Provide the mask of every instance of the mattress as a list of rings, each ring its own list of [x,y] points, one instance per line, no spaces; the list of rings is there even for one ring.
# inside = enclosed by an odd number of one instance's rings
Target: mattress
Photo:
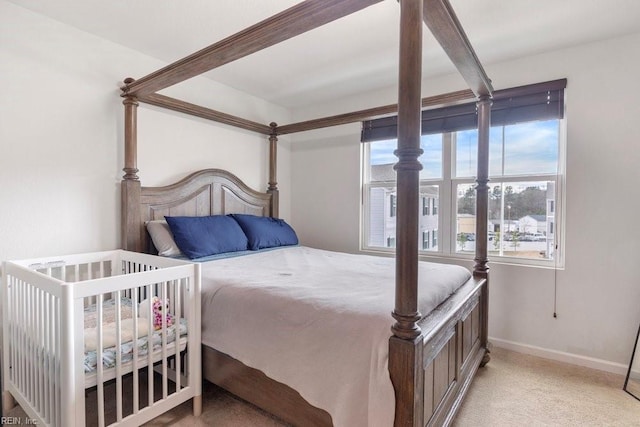
[[[238,257],[204,262],[202,268],[202,342],[295,389],[311,404],[329,412],[335,426],[393,426],[395,398],[388,370],[388,342],[390,337],[395,296],[395,259],[338,253],[296,246]],[[422,314],[428,314],[471,277],[469,271],[458,266],[421,262],[419,266],[419,309]]]
[[[138,318],[138,338],[136,343],[133,342],[133,318],[132,299],[122,297],[120,310],[122,342],[120,349],[122,363],[125,364],[132,361],[135,345],[138,349],[138,357],[146,358],[149,349],[148,330],[148,320],[144,318]],[[104,369],[115,368],[118,350],[115,344],[115,330],[116,302],[115,298],[103,301],[103,344],[102,361]],[[84,314],[84,332],[85,336],[84,371],[87,375],[96,371],[98,361],[97,346],[97,332],[96,328],[97,318],[96,304],[85,307]],[[168,345],[176,340],[176,333],[181,337],[186,337],[187,333],[187,321],[182,317],[178,322],[166,328],[166,341]],[[153,330],[151,337],[151,344],[152,352],[160,350],[163,338],[161,330]],[[179,339],[181,349],[186,343],[186,338]]]

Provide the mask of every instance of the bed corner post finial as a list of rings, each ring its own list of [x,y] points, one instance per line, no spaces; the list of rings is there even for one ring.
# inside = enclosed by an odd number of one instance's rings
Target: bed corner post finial
[[[137,175],[138,170],[137,165],[137,108],[139,104],[136,98],[132,96],[125,96],[123,103],[125,107],[125,118],[124,122],[125,136],[125,164],[123,170],[125,174],[123,177],[124,180],[134,180],[138,182],[139,178]],[[126,79],[125,83],[130,80],[134,79]]]
[[[279,217],[279,191],[277,185],[277,147],[278,137],[277,139],[278,132],[277,128],[278,124],[272,121],[269,125],[271,129],[269,140],[269,177],[267,193],[271,194],[272,199],[271,202],[271,212],[268,214],[272,217]]]
[[[124,166],[123,170],[125,173],[121,182],[121,245],[122,249],[139,252],[143,250],[142,245],[142,236],[145,231],[141,229],[140,214],[140,207],[141,185],[138,175],[137,160],[137,112],[138,102],[136,98],[127,94],[127,86],[123,87],[123,103],[125,108],[124,127],[125,132],[124,141],[125,146],[124,155]],[[128,78],[123,81],[127,85],[134,81],[132,78]]]

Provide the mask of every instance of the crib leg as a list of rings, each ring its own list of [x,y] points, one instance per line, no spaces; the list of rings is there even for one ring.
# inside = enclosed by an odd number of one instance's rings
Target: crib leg
[[[3,392],[2,401],[2,406],[4,414],[5,414],[9,411],[15,407],[16,403],[13,397],[10,392],[6,391]]]
[[[195,417],[199,417],[201,415],[202,411],[202,395],[197,395],[199,396],[194,396],[193,401],[193,414]]]

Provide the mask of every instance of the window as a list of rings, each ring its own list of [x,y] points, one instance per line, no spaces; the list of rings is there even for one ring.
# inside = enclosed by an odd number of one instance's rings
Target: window
[[[430,215],[430,198],[424,197],[422,199],[422,215],[425,216]]]
[[[429,249],[430,247],[430,232],[428,231],[423,231],[422,236],[422,249],[425,250]]]
[[[396,196],[393,194],[391,194],[389,198],[390,202],[389,204],[390,208],[389,215],[391,217],[395,217],[396,215]]]
[[[395,237],[388,237],[387,240],[387,247],[390,248],[395,248]]]
[[[563,85],[554,96],[545,90],[542,104],[531,114],[522,111],[522,105],[531,103],[530,95],[522,102],[512,96],[508,100],[519,107],[508,114],[499,100],[493,103],[489,146],[489,176],[488,249],[490,258],[503,257],[518,262],[543,264],[557,261],[560,255],[555,253],[559,243],[558,228],[562,211],[561,191],[563,182],[563,101]],[[439,126],[447,132],[424,134],[421,139],[423,154],[419,159],[423,166],[420,176],[421,211],[419,216],[422,250],[443,255],[469,256],[475,252],[476,226],[475,176],[477,159],[477,129],[455,129],[455,125]],[[396,139],[374,139],[363,145],[364,194],[363,249],[374,249],[393,246],[383,244],[377,236],[391,236],[395,247],[395,218],[389,222],[377,216],[380,192],[393,195],[393,215],[395,215],[395,172],[392,167],[398,159],[392,154],[396,147]],[[377,123],[363,126],[363,140],[368,131],[375,133]],[[423,134],[426,126],[434,127],[432,121],[427,121],[423,112]],[[438,230],[445,230],[444,237],[439,239]],[[539,113],[554,108],[556,113]],[[515,122],[510,122],[509,117],[517,117]],[[549,107],[554,102],[561,104]],[[440,123],[447,122],[440,117]]]

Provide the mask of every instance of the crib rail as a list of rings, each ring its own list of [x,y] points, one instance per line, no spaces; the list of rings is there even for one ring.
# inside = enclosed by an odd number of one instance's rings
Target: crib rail
[[[200,266],[180,261],[124,251],[110,251],[98,253],[12,262],[5,262],[3,270],[3,392],[9,392],[39,425],[64,426],[84,426],[87,420],[85,404],[91,408],[99,426],[112,425],[138,425],[195,396],[201,396],[200,369]],[[96,351],[95,371],[85,373],[85,351]],[[94,324],[85,330],[85,312],[90,312]],[[105,367],[104,354],[114,357]],[[115,411],[106,411],[115,399]],[[179,333],[185,326],[187,335]],[[105,413],[115,414],[107,420]],[[155,297],[157,303],[155,310],[152,301]]]

